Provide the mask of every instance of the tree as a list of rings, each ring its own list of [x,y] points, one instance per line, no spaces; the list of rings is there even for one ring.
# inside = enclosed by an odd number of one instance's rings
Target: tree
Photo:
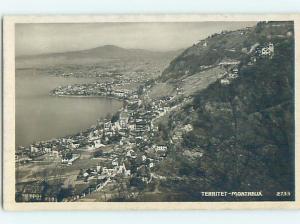
[[[65,153],[63,157],[65,157],[63,158],[69,160],[73,158],[73,153],[69,151]]]
[[[166,141],[169,139],[169,131],[167,126],[163,123],[159,123],[158,125],[158,129],[160,133],[161,132],[162,139]]]
[[[103,150],[99,149],[101,150],[97,150],[95,153],[94,151],[94,157],[102,157],[103,155]]]
[[[146,186],[146,185],[140,178],[136,177],[132,177],[130,181],[130,185],[135,187],[140,191],[142,191]]]
[[[111,120],[112,118],[112,117],[111,113],[108,113],[105,118],[107,120]]]
[[[118,121],[119,119],[120,113],[118,112],[114,114],[111,118],[111,122],[114,123]]]

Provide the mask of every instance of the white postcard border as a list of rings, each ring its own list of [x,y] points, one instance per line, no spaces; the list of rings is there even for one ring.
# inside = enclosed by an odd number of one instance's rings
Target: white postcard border
[[[271,15],[255,14],[242,15],[236,14],[221,14],[217,15],[205,14],[193,14],[185,15],[179,14],[139,15],[131,14],[129,15],[80,15],[66,16],[62,15],[36,16],[8,16],[4,17],[3,29],[4,33],[3,38],[4,60],[3,93],[3,192],[3,207],[7,210],[16,210],[21,211],[30,210],[34,211],[43,210],[192,210],[205,209],[209,210],[224,209],[293,209],[300,208],[300,180],[298,176],[300,172],[300,168],[298,159],[300,155],[299,150],[299,126],[298,122],[299,114],[299,106],[298,89],[300,82],[298,73],[300,66],[300,49],[299,45],[300,31],[300,14],[269,14]],[[273,21],[294,21],[295,35],[295,202],[60,202],[16,203],[15,200],[15,23],[65,23],[120,22],[187,22],[220,21]]]

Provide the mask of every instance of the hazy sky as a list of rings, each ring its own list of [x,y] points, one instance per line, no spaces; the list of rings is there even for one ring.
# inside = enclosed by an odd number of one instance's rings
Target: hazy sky
[[[126,48],[136,48],[162,51],[179,49],[188,47],[211,34],[225,30],[232,30],[255,25],[255,22],[209,22],[169,23],[110,23],[62,24],[16,24],[16,55],[24,55],[57,52],[73,51],[87,49],[105,45],[114,45]]]

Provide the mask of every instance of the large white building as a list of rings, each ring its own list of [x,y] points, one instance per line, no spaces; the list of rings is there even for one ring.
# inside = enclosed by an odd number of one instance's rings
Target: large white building
[[[262,48],[261,51],[261,55],[264,56],[272,56],[274,53],[274,47],[273,43],[269,43],[267,46]]]

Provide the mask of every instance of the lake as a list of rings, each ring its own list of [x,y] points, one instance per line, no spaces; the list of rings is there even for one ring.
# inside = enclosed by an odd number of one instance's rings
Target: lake
[[[122,102],[114,99],[89,97],[61,97],[49,96],[49,91],[60,85],[65,85],[77,83],[82,83],[93,82],[97,80],[96,78],[68,78],[45,75],[31,69],[16,70],[16,130],[16,146],[27,146],[36,141],[47,140],[58,137],[62,137],[70,134],[74,134],[86,129],[95,124],[98,119],[114,113],[122,107]]]

